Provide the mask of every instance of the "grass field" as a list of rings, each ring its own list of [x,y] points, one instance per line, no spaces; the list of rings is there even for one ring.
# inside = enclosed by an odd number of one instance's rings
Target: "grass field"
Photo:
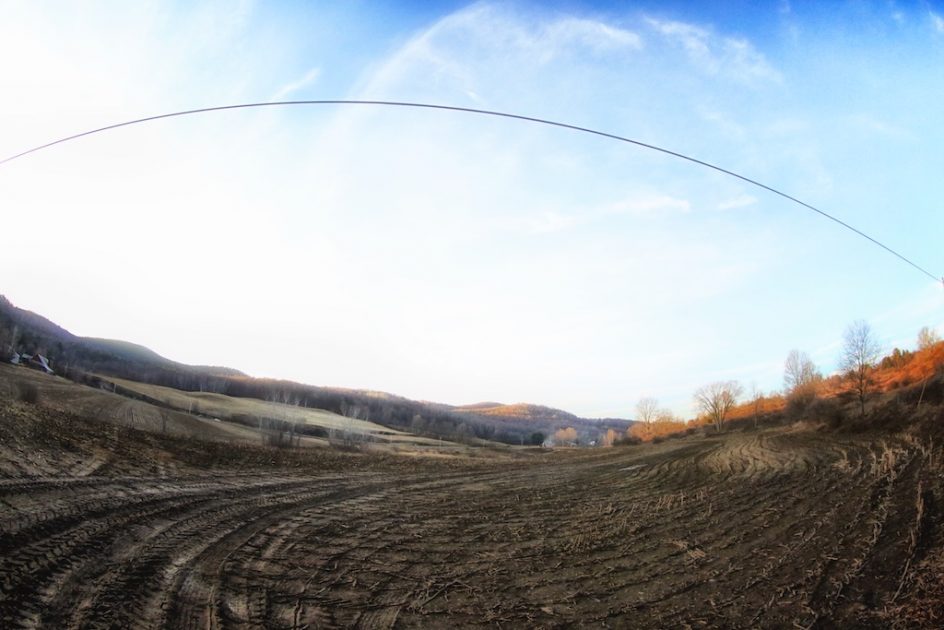
[[[490,452],[488,457],[409,458],[386,453],[353,453],[324,448],[267,449],[210,420],[167,434],[83,413],[108,393],[92,391],[86,399],[64,384],[47,385],[35,405],[2,396],[16,374],[0,373],[0,627],[286,628],[503,627],[719,628],[940,627],[944,606],[944,560],[939,505],[944,479],[944,452],[934,438],[916,433],[844,434],[798,425],[671,440],[655,445],[587,450]]]
[[[248,425],[232,422],[237,417],[282,421],[323,429],[326,436],[336,434],[340,440],[349,437],[366,448],[437,453],[468,453],[469,446],[403,432],[361,419],[345,417],[326,411],[245,398],[237,398],[211,393],[189,392],[112,377],[101,377],[102,382],[159,402],[155,404],[117,394],[106,389],[81,386],[64,379],[0,363],[0,390],[12,396],[17,382],[29,382],[39,390],[40,396],[49,405],[61,410],[94,416],[105,422],[145,430],[206,439],[261,442],[260,432],[253,421]],[[301,446],[328,446],[329,438],[303,436],[298,439]],[[489,443],[490,447],[499,448],[503,446]]]

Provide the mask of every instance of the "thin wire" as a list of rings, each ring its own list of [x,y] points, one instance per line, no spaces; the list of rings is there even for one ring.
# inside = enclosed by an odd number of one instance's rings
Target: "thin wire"
[[[363,105],[401,107],[452,111],[498,117],[547,125],[594,135],[627,143],[671,156],[708,168],[751,184],[802,206],[836,223],[875,244],[935,281],[944,284],[944,277],[938,277],[901,254],[874,238],[836,217],[816,207],[777,189],[735,172],[705,161],[655,145],[610,133],[566,123],[511,113],[465,107],[425,103],[369,100],[294,100],[236,104],[187,110],[140,118],[109,125],[68,136],[37,146],[0,160],[0,166],[25,156],[57,145],[84,137],[127,126],[169,118],[220,111],[251,108],[312,105]]]

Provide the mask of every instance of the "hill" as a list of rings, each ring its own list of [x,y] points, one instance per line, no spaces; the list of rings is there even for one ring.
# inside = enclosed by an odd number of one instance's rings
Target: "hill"
[[[89,382],[97,374],[185,391],[221,394],[323,410],[339,415],[373,422],[397,430],[406,430],[421,436],[471,442],[478,440],[500,441],[509,444],[540,444],[546,435],[565,427],[574,427],[582,439],[590,442],[610,428],[624,431],[630,421],[623,420],[599,421],[579,418],[568,412],[539,405],[488,403],[458,407],[436,403],[415,401],[389,393],[367,390],[321,387],[282,380],[254,378],[232,368],[183,364],[164,357],[144,346],[125,341],[77,336],[40,315],[17,307],[0,295],[0,352],[6,357],[15,351],[42,354],[49,358],[55,372],[79,382]]]
[[[139,379],[145,374],[159,372],[179,372],[194,375],[217,376],[246,376],[241,372],[231,368],[186,365],[166,358],[143,346],[125,341],[77,336],[41,315],[15,306],[4,296],[0,295],[0,351],[9,356],[14,351],[43,354],[50,359],[59,372],[67,373],[74,368],[90,371],[98,371]]]
[[[490,416],[504,418],[512,418],[536,421],[544,421],[551,420],[563,422],[570,422],[580,420],[576,415],[562,410],[534,404],[522,403],[509,404],[493,403],[478,403],[473,405],[453,407],[460,412],[470,412]]]
[[[625,432],[635,421],[618,418],[584,418],[563,410],[536,404],[523,403],[505,404],[494,402],[484,402],[458,406],[450,408],[457,413],[478,416],[506,423],[531,426],[534,431],[543,432],[549,435],[560,428],[571,427],[577,430],[578,436],[585,441],[594,440],[602,430],[613,429],[621,433]]]

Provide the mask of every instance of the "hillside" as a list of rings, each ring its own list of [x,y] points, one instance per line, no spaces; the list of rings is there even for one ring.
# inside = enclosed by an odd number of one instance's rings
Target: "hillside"
[[[534,404],[522,403],[509,404],[493,403],[480,403],[471,405],[454,407],[456,411],[467,413],[475,413],[487,416],[503,418],[512,418],[533,421],[546,421],[550,420],[562,422],[571,422],[580,420],[576,415],[562,410]]]
[[[0,350],[5,358],[15,351],[43,354],[48,357],[59,372],[67,373],[71,369],[76,368],[88,371],[103,371],[115,374],[124,372],[124,376],[134,378],[150,372],[179,372],[194,375],[217,376],[246,376],[236,369],[208,366],[191,366],[168,359],[141,345],[118,340],[77,336],[41,315],[15,306],[4,296],[0,295]]]
[[[141,345],[125,341],[77,336],[38,314],[17,307],[0,295],[0,352],[6,357],[14,351],[45,354],[57,373],[80,382],[87,381],[92,373],[185,391],[213,393],[323,410],[339,415],[367,420],[397,430],[407,430],[416,435],[462,441],[487,440],[515,444],[540,444],[546,436],[561,428],[574,427],[583,440],[593,441],[609,427],[623,431],[631,422],[622,420],[599,421],[579,418],[568,412],[538,405],[489,403],[458,407],[438,403],[414,401],[389,393],[366,390],[314,386],[282,380],[253,378],[233,368],[187,365],[168,359]]]
[[[530,425],[535,431],[542,431],[550,434],[562,427],[574,427],[583,439],[595,439],[600,430],[613,429],[621,433],[625,432],[635,421],[617,418],[584,418],[563,410],[541,405],[525,403],[504,404],[496,402],[483,402],[466,405],[450,407],[455,413],[484,417],[506,423]]]

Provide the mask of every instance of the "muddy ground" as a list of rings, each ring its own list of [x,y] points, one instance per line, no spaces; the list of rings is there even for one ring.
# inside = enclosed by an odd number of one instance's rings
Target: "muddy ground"
[[[366,455],[321,449],[283,450],[142,431],[66,410],[52,401],[22,402],[0,393],[0,627],[103,628],[560,627],[662,628],[941,627],[944,610],[939,503],[944,469],[940,445],[917,435],[847,435],[806,425],[671,440],[657,445],[475,458],[440,459]]]

